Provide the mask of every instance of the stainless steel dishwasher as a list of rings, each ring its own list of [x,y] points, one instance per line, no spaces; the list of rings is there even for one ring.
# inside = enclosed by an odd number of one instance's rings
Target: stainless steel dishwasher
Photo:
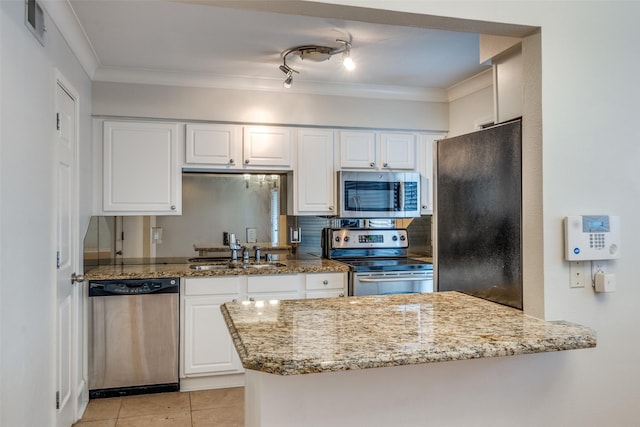
[[[179,278],[174,278],[90,281],[89,286],[90,307],[89,350],[89,384],[90,398],[119,396],[179,390],[178,351],[179,311]]]

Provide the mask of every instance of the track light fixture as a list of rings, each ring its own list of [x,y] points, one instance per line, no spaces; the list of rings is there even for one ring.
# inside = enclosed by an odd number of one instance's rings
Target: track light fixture
[[[293,80],[293,73],[300,73],[291,67],[287,64],[287,56],[294,53],[300,56],[301,61],[306,59],[317,62],[328,60],[334,55],[343,53],[343,66],[349,71],[355,70],[355,64],[350,55],[351,48],[352,46],[350,42],[339,39],[335,40],[343,45],[336,48],[326,46],[314,45],[306,45],[290,48],[282,52],[283,64],[278,68],[287,75],[283,83],[285,88],[290,88]]]

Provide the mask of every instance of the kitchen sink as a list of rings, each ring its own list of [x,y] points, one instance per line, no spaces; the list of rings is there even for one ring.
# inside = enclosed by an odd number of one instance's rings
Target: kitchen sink
[[[235,269],[276,269],[281,268],[286,266],[287,264],[270,262],[266,263],[242,263],[226,262],[224,263],[213,263],[193,264],[189,266],[190,269],[202,271],[216,270]]]
[[[235,266],[234,268],[253,269],[253,268],[258,269],[275,269],[284,267],[287,265],[280,263],[276,263],[270,262],[268,263],[258,263],[240,264]]]
[[[227,262],[223,263],[205,264],[193,264],[188,267],[191,268],[189,269],[206,271],[211,270],[222,270],[232,268],[234,267],[229,263]]]

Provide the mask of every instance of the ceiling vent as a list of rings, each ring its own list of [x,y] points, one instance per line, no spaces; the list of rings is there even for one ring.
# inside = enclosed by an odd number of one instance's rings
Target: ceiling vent
[[[41,7],[36,0],[25,0],[25,24],[31,32],[39,42],[40,44],[44,46],[44,33],[45,29],[44,22],[44,15],[43,11]]]

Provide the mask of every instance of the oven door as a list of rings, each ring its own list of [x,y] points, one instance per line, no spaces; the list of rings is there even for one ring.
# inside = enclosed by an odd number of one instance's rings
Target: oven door
[[[412,293],[424,293],[433,292],[433,270],[422,270],[420,271],[354,272],[350,273],[349,288],[349,295],[354,296],[395,294]]]

